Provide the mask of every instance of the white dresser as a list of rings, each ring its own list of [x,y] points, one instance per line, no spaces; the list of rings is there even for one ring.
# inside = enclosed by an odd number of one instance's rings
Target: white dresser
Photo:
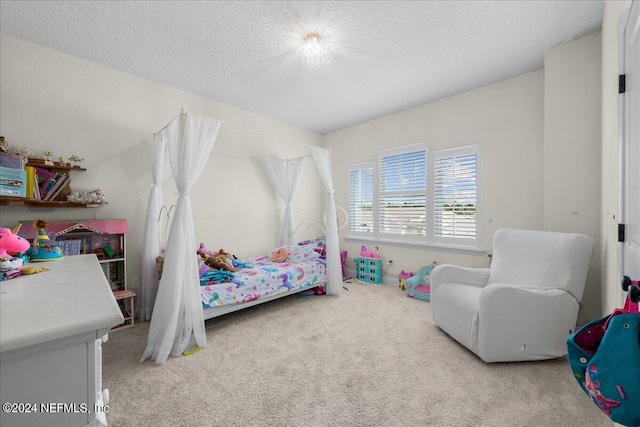
[[[32,265],[47,268],[50,271],[0,282],[0,405],[0,426],[42,426],[50,427],[99,426],[106,425],[106,413],[108,409],[108,392],[102,390],[102,339],[111,328],[123,322],[123,316],[95,255],[68,256],[61,260]]]

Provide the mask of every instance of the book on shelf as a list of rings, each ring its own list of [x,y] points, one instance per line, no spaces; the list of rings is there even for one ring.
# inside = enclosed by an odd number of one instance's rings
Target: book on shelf
[[[33,198],[37,200],[39,200],[41,199],[39,186],[37,180],[34,180],[33,187]]]
[[[34,192],[35,186],[37,186],[35,183],[35,171],[34,167],[29,166],[25,166],[26,178],[27,176],[26,197],[29,198],[34,198]]]
[[[48,200],[47,196],[56,185],[61,176],[61,174],[57,172],[52,175],[52,176],[49,180],[43,192],[41,192],[42,200]]]
[[[62,173],[56,178],[55,182],[51,188],[46,194],[43,200],[54,200],[57,196],[63,190],[70,181],[70,177],[68,174]]]
[[[44,191],[47,187],[54,173],[46,169],[38,167],[35,167],[36,180],[38,184],[40,197],[43,197]]]

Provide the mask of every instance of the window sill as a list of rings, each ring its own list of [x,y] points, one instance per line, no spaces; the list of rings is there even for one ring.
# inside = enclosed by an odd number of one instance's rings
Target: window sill
[[[388,244],[407,247],[415,247],[440,251],[460,253],[475,255],[482,255],[487,251],[483,248],[476,248],[464,246],[446,245],[420,242],[418,241],[409,241],[396,239],[367,237],[359,236],[347,236],[343,239],[350,242],[369,242],[379,244]]]

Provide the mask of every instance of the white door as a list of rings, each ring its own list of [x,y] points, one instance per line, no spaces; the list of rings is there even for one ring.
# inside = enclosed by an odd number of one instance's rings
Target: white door
[[[624,121],[623,129],[624,139],[623,161],[621,163],[623,167],[621,193],[622,210],[623,216],[622,221],[625,225],[625,240],[622,244],[622,265],[621,273],[635,280],[640,280],[640,16],[640,0],[636,0],[632,3],[623,34],[624,46],[621,52],[624,57],[625,91],[623,95]]]

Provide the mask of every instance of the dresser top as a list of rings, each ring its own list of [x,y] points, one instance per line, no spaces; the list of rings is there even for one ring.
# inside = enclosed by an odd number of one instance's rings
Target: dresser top
[[[49,271],[31,275],[24,275],[17,278],[0,282],[0,352],[4,352],[88,332],[111,328],[123,322],[123,317],[95,254],[87,255],[67,256],[59,260],[34,263],[30,266],[47,268]]]

